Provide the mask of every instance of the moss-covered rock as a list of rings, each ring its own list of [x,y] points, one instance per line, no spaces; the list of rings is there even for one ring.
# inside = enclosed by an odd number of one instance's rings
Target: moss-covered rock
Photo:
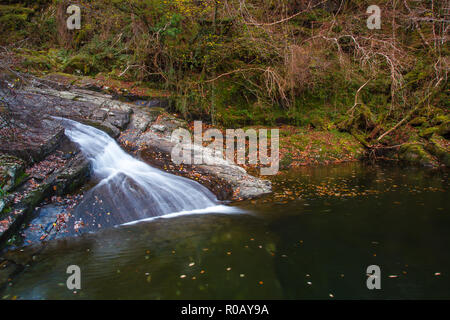
[[[420,132],[419,136],[423,138],[429,139],[431,136],[439,131],[439,127],[430,127],[425,129]]]
[[[443,124],[448,123],[450,122],[450,118],[449,116],[440,114],[433,118],[432,123],[435,125],[439,125]]]
[[[350,132],[357,130],[365,131],[373,129],[376,125],[377,120],[375,115],[371,111],[369,107],[362,105],[356,110],[353,115],[348,117],[344,117],[341,121],[338,122],[337,126],[338,130]]]
[[[449,149],[447,140],[439,136],[435,135],[433,135],[430,139],[428,144],[426,146],[426,150],[438,158],[441,163],[448,167],[450,167],[450,151]]]
[[[443,123],[438,127],[437,134],[446,138],[450,138],[450,121],[446,121],[448,122]]]
[[[425,117],[417,117],[413,119],[409,122],[410,125],[415,127],[417,126],[421,126],[427,122],[427,118]]]
[[[25,55],[26,56],[22,56],[23,60],[22,65],[26,68],[30,68],[38,70],[50,70],[53,66],[52,62],[47,56],[43,55],[39,55],[35,56]]]
[[[437,162],[432,155],[425,150],[423,144],[415,142],[411,143],[405,144],[400,148],[398,157],[402,161],[414,165],[433,167],[437,166]]]
[[[89,119],[77,119],[78,121],[83,123],[83,124],[91,126],[103,131],[113,138],[117,138],[120,134],[120,130],[109,123],[107,122],[97,121]]]
[[[98,70],[96,66],[96,64],[92,56],[85,54],[79,54],[72,57],[64,64],[63,68],[63,72],[70,73],[80,73],[86,75],[92,74],[97,72]]]
[[[34,9],[24,7],[17,5],[0,5],[0,31],[8,31],[19,30],[29,25],[29,17],[34,13]]]
[[[8,192],[12,190],[24,180],[24,171],[25,165],[24,161],[13,156],[7,155],[0,155],[0,187],[3,192]]]

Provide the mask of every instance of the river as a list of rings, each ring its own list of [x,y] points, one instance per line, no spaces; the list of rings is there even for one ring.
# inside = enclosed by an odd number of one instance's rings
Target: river
[[[31,245],[8,252],[7,257],[30,262],[29,266],[14,278],[10,286],[0,293],[2,298],[35,299],[348,299],[450,298],[450,211],[448,197],[448,172],[422,169],[352,163],[333,166],[296,169],[281,173],[273,179],[274,194],[257,200],[242,202],[233,205],[234,210],[223,212],[220,206],[194,213],[153,219],[114,227],[92,233]],[[68,265],[77,265],[81,268],[82,290],[68,290],[66,286]],[[369,265],[378,265],[381,270],[381,290],[368,290],[366,270]]]

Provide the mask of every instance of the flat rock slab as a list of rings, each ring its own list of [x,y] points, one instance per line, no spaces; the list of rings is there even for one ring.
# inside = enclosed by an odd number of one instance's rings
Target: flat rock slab
[[[128,151],[147,150],[147,161],[162,169],[169,167],[175,168],[169,157],[174,144],[170,140],[170,135],[176,128],[187,128],[187,123],[185,121],[169,115],[163,108],[157,107],[150,108],[146,105],[136,105],[115,100],[112,95],[73,87],[52,85],[51,87],[42,85],[38,87],[29,87],[24,90],[19,90],[13,98],[16,112],[20,112],[31,117],[30,112],[49,118],[53,116],[68,118],[93,126],[106,132],[116,139],[121,134],[119,141]],[[170,172],[188,177],[204,184],[221,199],[232,200],[240,200],[258,197],[272,192],[271,182],[251,176],[241,167],[226,161],[218,161],[216,165],[208,165],[184,166],[183,170],[175,169]],[[64,133],[61,127],[56,134],[56,127],[50,131],[53,125],[49,123],[48,128],[45,132],[51,132],[55,134],[53,139],[57,139]],[[150,158],[151,153],[156,157],[164,160],[163,162]],[[43,144],[52,147],[51,143]],[[206,180],[198,175],[206,176]]]
[[[137,151],[140,157],[154,166],[174,174],[184,176],[198,181],[207,187],[221,200],[231,200],[235,201],[255,198],[272,193],[272,186],[270,181],[257,178],[248,174],[245,169],[223,159],[219,159],[209,163],[218,163],[213,165],[202,164],[196,165],[176,165],[171,160],[171,153],[175,144],[170,140],[170,134],[171,130],[164,131],[164,135],[156,128],[153,125],[150,129],[143,133],[133,130],[123,132],[119,138],[119,142],[130,151]]]

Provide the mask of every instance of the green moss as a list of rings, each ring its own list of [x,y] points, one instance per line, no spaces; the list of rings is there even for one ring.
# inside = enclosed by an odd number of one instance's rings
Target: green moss
[[[400,148],[399,153],[399,159],[410,164],[416,165],[427,166],[436,166],[436,162],[434,158],[425,150],[423,145],[419,143],[408,143],[410,144],[405,144]]]
[[[444,115],[440,114],[442,115],[437,115],[432,121],[433,124],[435,125],[439,125],[450,122],[450,117],[448,115]]]
[[[8,192],[13,190],[22,183],[27,176],[24,172],[24,167],[25,165],[23,161],[13,156],[7,155],[0,155],[0,186],[3,192]]]
[[[443,163],[445,166],[450,167],[450,151],[445,147],[445,143],[441,137],[434,135],[430,138],[428,145],[427,143],[426,148],[426,150],[439,159],[441,163]]]
[[[443,123],[438,127],[437,134],[446,138],[450,138],[450,122],[446,122],[444,123]]]
[[[353,116],[349,116],[345,115],[339,121],[337,125],[338,129],[342,131],[352,132],[356,130],[359,131],[366,132],[373,129],[376,125],[377,119],[374,113],[366,105],[362,105],[357,107],[357,108],[354,112]]]
[[[439,131],[439,127],[430,127],[432,128],[427,128],[423,130],[419,133],[419,136],[427,139],[431,137],[433,134],[438,132]]]
[[[47,184],[44,184],[33,190],[23,199],[23,203],[28,206],[28,208],[34,209],[34,208],[42,202],[42,200],[49,196],[51,193],[51,186]]]
[[[0,30],[7,31],[19,30],[28,26],[29,26],[29,19],[30,15],[34,13],[34,10],[26,7],[10,5],[0,5]]]
[[[408,123],[412,126],[420,126],[426,123],[427,122],[427,118],[425,117],[417,117],[413,119]]]
[[[49,58],[45,56],[25,56],[24,55],[23,66],[27,68],[31,68],[39,70],[49,70],[52,68],[52,64]]]
[[[72,73],[80,73],[85,75],[94,74],[98,71],[98,67],[93,57],[87,54],[79,54],[72,57],[64,64],[63,68],[63,72]]]

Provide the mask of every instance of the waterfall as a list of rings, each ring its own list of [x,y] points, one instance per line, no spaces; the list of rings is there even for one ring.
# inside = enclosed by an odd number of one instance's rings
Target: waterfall
[[[61,119],[64,126],[66,135],[70,140],[78,145],[81,151],[91,161],[93,174],[100,181],[97,185],[86,193],[82,202],[77,206],[74,217],[91,226],[98,226],[123,224],[160,216],[172,216],[189,212],[198,213],[206,212],[209,207],[215,212],[233,211],[231,207],[219,206],[216,198],[207,188],[192,180],[167,173],[134,158],[121,149],[114,139],[102,131],[97,129],[71,120]]]

